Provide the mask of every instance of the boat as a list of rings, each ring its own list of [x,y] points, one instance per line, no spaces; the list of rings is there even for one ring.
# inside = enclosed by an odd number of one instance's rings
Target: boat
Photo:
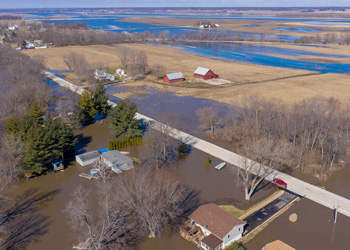
[[[90,176],[91,175],[97,175],[95,174],[99,173],[99,169],[95,168],[91,169],[89,171]]]
[[[215,165],[215,169],[220,170],[224,167],[226,166],[226,162],[223,162],[221,163],[216,166]]]

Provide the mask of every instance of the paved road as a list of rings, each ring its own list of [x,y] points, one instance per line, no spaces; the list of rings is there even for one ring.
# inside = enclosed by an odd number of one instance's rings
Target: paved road
[[[289,190],[299,195],[318,203],[331,209],[337,208],[339,212],[349,217],[350,217],[350,200],[321,188],[310,184],[284,173],[275,170],[265,179],[271,181],[275,178],[282,178],[288,185],[288,190]],[[173,128],[175,138],[195,148],[235,166],[242,168],[244,162],[250,164],[254,162],[242,156],[211,143],[193,136],[189,134]],[[79,94],[83,93],[83,88],[75,85],[46,71],[43,73],[47,78],[55,82],[61,86],[65,87]],[[156,129],[160,127],[160,123],[151,118],[141,114],[137,113],[136,118],[141,120]],[[110,106],[116,106],[114,102],[109,101]]]

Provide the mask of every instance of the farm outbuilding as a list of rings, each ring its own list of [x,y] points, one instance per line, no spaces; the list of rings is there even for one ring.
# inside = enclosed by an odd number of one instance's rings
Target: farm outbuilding
[[[194,73],[194,77],[206,80],[214,78],[218,78],[218,75],[216,74],[211,70],[206,68],[198,67]]]
[[[177,72],[177,73],[166,74],[163,79],[164,82],[169,83],[174,83],[184,81],[185,79],[182,73],[181,72]]]
[[[98,150],[94,150],[96,151],[93,151],[81,154],[75,156],[76,161],[82,166],[90,165],[91,164],[95,162],[100,159],[100,152]]]

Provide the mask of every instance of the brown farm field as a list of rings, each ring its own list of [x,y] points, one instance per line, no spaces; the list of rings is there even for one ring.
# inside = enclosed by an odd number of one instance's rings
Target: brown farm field
[[[62,70],[68,69],[63,60],[63,56],[71,52],[82,53],[90,64],[100,61],[104,62],[109,68],[117,68],[122,66],[119,57],[120,47],[126,47],[146,52],[148,59],[148,64],[150,68],[155,64],[161,64],[165,66],[168,73],[177,72],[181,71],[185,76],[191,76],[196,68],[200,66],[212,69],[215,73],[219,74],[221,78],[229,80],[233,83],[219,86],[201,86],[195,89],[192,85],[187,88],[185,83],[179,84],[160,84],[153,81],[154,77],[147,76],[145,80],[125,83],[126,86],[134,86],[129,93],[124,93],[124,97],[138,92],[139,87],[144,88],[144,86],[155,87],[163,90],[172,91],[179,95],[185,95],[210,99],[231,104],[237,104],[238,100],[247,95],[256,94],[268,98],[275,98],[279,99],[285,103],[294,103],[310,97],[334,97],[344,101],[348,101],[350,90],[350,76],[339,74],[319,74],[315,72],[263,66],[240,63],[220,61],[185,53],[167,46],[157,46],[141,44],[106,45],[60,47],[37,50],[27,50],[23,52],[31,56],[38,55],[45,57],[45,66],[51,69]]]

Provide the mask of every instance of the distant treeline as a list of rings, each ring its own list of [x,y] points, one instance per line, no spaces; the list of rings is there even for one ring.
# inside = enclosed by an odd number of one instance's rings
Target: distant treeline
[[[323,35],[317,35],[309,36],[311,35],[305,36],[301,36],[296,42],[295,40],[296,43],[311,44],[333,44],[346,45],[350,45],[350,33],[344,33],[346,32],[342,33],[327,33]]]
[[[19,16],[8,15],[0,15],[0,20],[20,20],[23,18]]]

